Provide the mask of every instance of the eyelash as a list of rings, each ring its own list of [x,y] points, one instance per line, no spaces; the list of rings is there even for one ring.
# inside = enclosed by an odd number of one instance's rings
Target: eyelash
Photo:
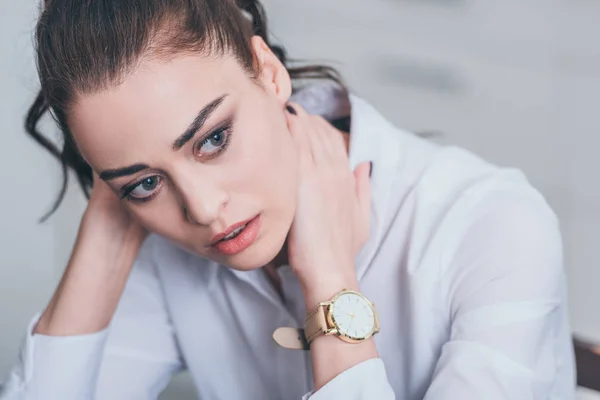
[[[195,142],[193,148],[195,154],[196,150],[201,148],[209,142],[214,135],[219,134],[224,134],[223,142],[219,148],[213,153],[209,155],[210,159],[214,158],[226,150],[229,144],[230,139],[232,132],[232,127],[229,121],[225,126],[216,129],[205,136],[199,139]]]
[[[123,188],[121,198],[137,203],[144,203],[153,199],[158,193],[158,188],[162,181],[161,177],[157,175],[152,175],[141,178],[139,181]],[[208,156],[212,159],[218,156],[228,148],[232,131],[231,123],[228,122],[225,126],[214,130],[195,142],[193,148],[194,153],[209,142],[214,135],[220,134],[224,134],[223,142],[218,149]],[[158,178],[157,187],[151,195],[143,198],[135,197],[131,195],[131,192],[141,185],[147,178]]]

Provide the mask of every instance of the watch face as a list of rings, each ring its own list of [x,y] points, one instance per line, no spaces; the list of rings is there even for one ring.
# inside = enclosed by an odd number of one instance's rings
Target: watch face
[[[355,339],[361,340],[366,338],[372,334],[375,328],[376,323],[374,310],[371,304],[366,298],[359,294],[354,292],[341,293],[333,303],[331,307],[331,314],[333,321],[337,328],[340,334]]]

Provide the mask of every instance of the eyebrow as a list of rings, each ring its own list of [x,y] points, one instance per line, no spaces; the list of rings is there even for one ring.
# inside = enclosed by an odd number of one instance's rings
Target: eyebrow
[[[130,166],[121,168],[104,170],[99,173],[99,177],[103,180],[110,180],[125,176],[134,174],[142,170],[150,168],[145,164],[136,164]]]
[[[177,138],[174,142],[172,148],[176,151],[180,149],[195,136],[196,132],[201,129],[212,114],[222,103],[229,94],[224,94],[211,102],[200,110],[200,111],[182,135]],[[110,180],[125,176],[131,175],[143,170],[150,168],[147,164],[138,163],[130,166],[120,168],[104,170],[99,173],[99,177],[103,180]]]
[[[211,115],[222,103],[229,94],[225,94],[214,100],[204,107],[197,115],[194,120],[189,126],[183,134],[174,141],[173,146],[173,150],[178,150],[182,148],[186,143],[194,137],[195,133],[201,129],[207,120]]]

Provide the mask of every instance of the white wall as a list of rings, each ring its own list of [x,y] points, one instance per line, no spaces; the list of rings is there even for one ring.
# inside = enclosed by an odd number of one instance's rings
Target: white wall
[[[600,317],[596,311],[600,300],[600,274],[595,255],[600,217],[600,191],[596,175],[600,168],[600,158],[596,156],[600,140],[600,120],[596,111],[600,103],[600,3],[593,0],[505,0],[492,2],[480,0],[327,0],[265,0],[271,19],[271,30],[286,44],[291,56],[335,62],[358,94],[368,99],[397,124],[408,129],[442,131],[444,141],[465,146],[498,163],[522,168],[549,200],[561,218],[564,230],[573,331],[600,342]],[[60,171],[55,162],[26,137],[22,129],[22,117],[37,88],[31,45],[31,32],[37,13],[36,2],[0,0],[0,125],[3,145],[0,149],[0,349],[0,376],[4,375],[11,364],[29,317],[44,306],[66,262],[84,203],[74,184],[59,213],[44,226],[35,221],[50,205],[60,183]],[[163,398],[191,398],[189,383],[183,378]],[[54,133],[50,123],[46,132]]]
[[[0,339],[0,374],[5,375],[6,369],[11,362],[27,321],[45,302],[52,289],[53,277],[56,272],[55,253],[56,238],[51,225],[38,226],[35,219],[49,203],[49,198],[54,193],[57,184],[55,163],[25,137],[22,127],[23,114],[37,86],[31,44],[31,30],[34,19],[34,9],[28,1],[17,2],[2,0],[0,11],[0,128],[1,136],[0,161]]]

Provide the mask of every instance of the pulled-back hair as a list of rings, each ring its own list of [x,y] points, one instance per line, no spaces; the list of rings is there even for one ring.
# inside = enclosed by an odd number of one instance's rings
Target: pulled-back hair
[[[93,181],[91,168],[80,155],[67,124],[66,114],[77,95],[91,94],[119,84],[146,58],[168,58],[183,53],[201,53],[207,56],[233,55],[250,77],[257,78],[257,73],[250,41],[252,36],[259,35],[286,67],[293,81],[308,79],[330,79],[343,86],[336,70],[326,66],[289,67],[286,53],[283,47],[270,44],[264,10],[258,1],[246,0],[47,0],[37,25],[35,34],[38,72],[42,87],[26,117],[25,127],[28,134],[61,162],[63,177],[62,187],[52,208],[42,220],[50,216],[59,206],[67,190],[69,169],[73,170],[84,193],[87,197]],[[58,147],[38,131],[38,123],[47,111],[51,113],[62,133],[62,147]]]

